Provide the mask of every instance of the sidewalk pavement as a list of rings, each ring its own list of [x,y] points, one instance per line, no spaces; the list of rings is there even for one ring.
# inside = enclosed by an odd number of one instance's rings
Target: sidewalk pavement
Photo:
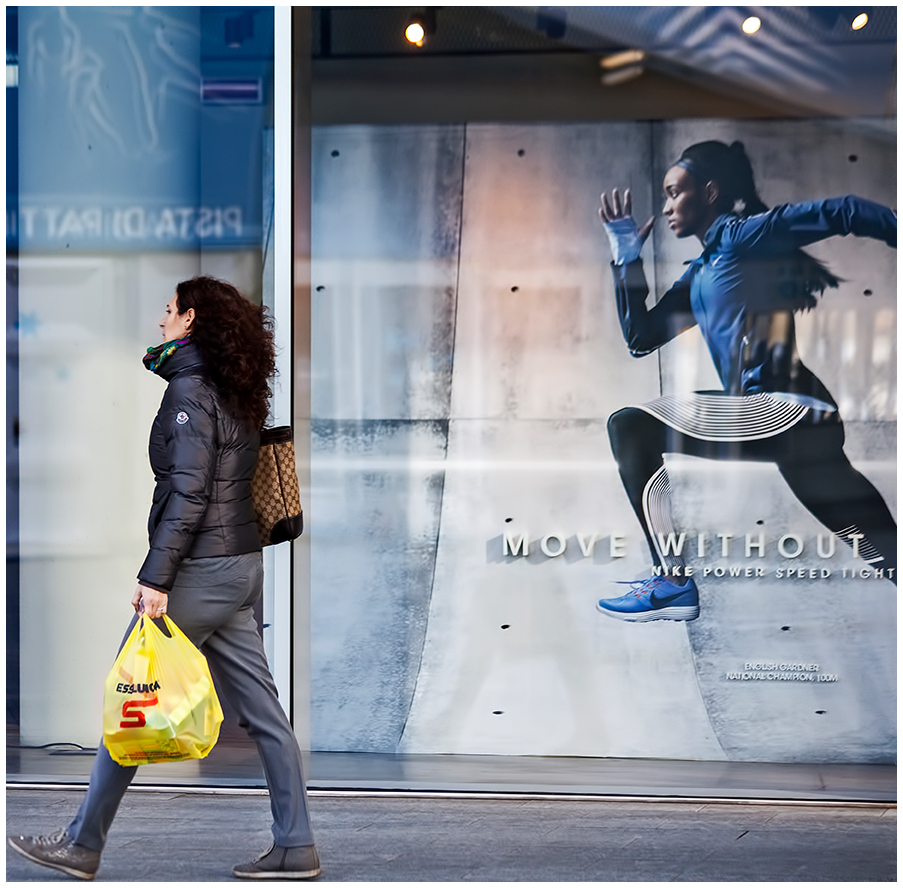
[[[311,793],[311,814],[323,871],[318,882],[543,881],[896,881],[896,809],[894,805],[816,804],[554,798],[391,795],[357,795],[315,791]],[[230,882],[232,865],[251,859],[271,844],[268,797],[258,790],[213,793],[133,788],[127,793],[111,832],[96,880],[107,882]],[[47,833],[70,822],[84,790],[11,787],[6,794],[7,833]],[[76,882],[66,875],[32,864],[7,848],[7,881]]]

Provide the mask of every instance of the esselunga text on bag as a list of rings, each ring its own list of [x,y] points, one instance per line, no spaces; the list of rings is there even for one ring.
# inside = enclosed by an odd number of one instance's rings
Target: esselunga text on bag
[[[145,615],[141,615],[135,625],[106,679],[104,691],[104,721],[103,742],[111,756],[118,764],[125,766],[203,758],[210,752],[218,738],[223,715],[206,659],[166,614],[162,617],[166,633]]]

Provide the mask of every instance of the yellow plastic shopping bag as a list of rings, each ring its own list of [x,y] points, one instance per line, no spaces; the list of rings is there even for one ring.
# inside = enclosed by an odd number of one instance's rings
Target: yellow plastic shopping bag
[[[119,654],[106,680],[104,692],[104,744],[114,760],[121,765],[128,766],[206,757],[218,739],[223,714],[205,658],[167,615],[163,616],[169,637],[149,618],[142,614]]]

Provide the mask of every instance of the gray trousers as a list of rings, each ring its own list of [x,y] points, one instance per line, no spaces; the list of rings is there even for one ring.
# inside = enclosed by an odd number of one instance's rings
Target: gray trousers
[[[260,552],[241,555],[184,560],[168,600],[167,611],[172,620],[204,654],[220,690],[237,713],[239,722],[256,744],[264,768],[274,821],[273,832],[275,844],[289,848],[314,844],[308,811],[300,750],[290,724],[278,700],[252,609],[262,592],[263,577],[262,556]],[[138,767],[122,767],[111,758],[101,741],[91,774],[88,791],[76,816],[66,830],[77,844],[99,851],[103,849],[114,815]],[[138,619],[137,614],[129,626],[125,639]]]

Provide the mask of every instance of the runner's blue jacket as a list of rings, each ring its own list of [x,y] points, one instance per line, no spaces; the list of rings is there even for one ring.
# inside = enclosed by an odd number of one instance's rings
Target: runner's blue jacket
[[[796,249],[835,235],[852,235],[882,240],[896,248],[897,219],[889,208],[853,195],[812,202],[782,205],[759,214],[743,217],[730,213],[719,216],[705,234],[702,255],[688,263],[687,270],[650,310],[645,306],[648,289],[641,258],[623,265],[613,265],[618,313],[625,339],[633,356],[648,355],[691,326],[699,325],[725,390],[732,393],[789,392],[837,407],[821,382],[801,364],[796,354],[792,312],[801,307],[792,277],[794,264],[791,259]],[[776,336],[774,317],[781,315],[783,335]]]

